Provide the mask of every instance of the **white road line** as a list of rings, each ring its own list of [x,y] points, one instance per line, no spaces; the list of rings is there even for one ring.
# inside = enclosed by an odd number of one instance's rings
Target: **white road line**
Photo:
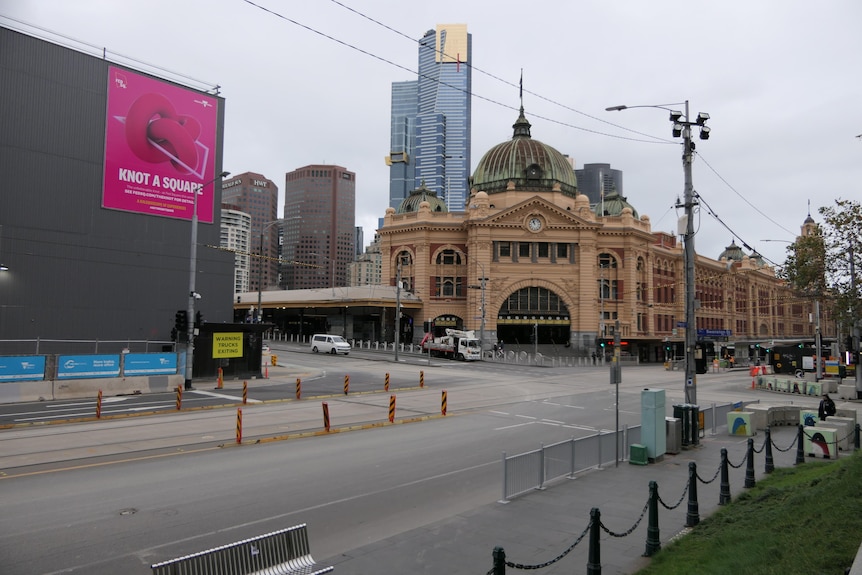
[[[562,425],[566,423],[562,421],[551,420],[547,419],[542,419],[541,422],[548,422],[560,425]]]
[[[508,416],[509,414],[508,412],[494,411],[493,410],[489,412],[492,413],[500,415],[504,415]]]
[[[527,422],[525,423],[515,424],[508,426],[496,428],[494,428],[495,431],[509,429],[524,426],[531,425],[535,422]]]
[[[525,415],[515,414],[515,417],[527,419],[535,420],[538,418],[534,417]]]
[[[226,399],[233,401],[241,401],[242,398],[240,397],[200,390],[193,390],[189,393],[192,393],[212,397]],[[248,399],[247,402],[250,403],[260,403],[263,401],[252,399]]]

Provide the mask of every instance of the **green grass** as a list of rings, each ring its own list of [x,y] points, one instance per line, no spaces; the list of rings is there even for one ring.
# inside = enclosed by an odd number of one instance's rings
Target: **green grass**
[[[750,575],[830,574],[841,575],[851,566],[862,541],[862,451],[834,461],[810,461],[795,467],[778,469],[705,519],[688,534],[663,547],[637,575],[727,575],[731,574]]]

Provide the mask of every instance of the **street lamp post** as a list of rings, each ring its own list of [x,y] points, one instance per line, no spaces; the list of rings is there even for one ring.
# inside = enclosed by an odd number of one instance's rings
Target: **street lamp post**
[[[695,125],[700,126],[700,139],[707,140],[710,134],[710,128],[705,125],[710,115],[701,111],[694,122],[690,121],[688,99],[684,102],[659,105],[618,106],[608,107],[605,111],[620,111],[631,108],[659,108],[670,112],[670,120],[673,124],[672,136],[683,138],[684,200],[682,205],[685,209],[686,227],[684,239],[685,289],[685,345],[686,349],[685,362],[685,382],[684,389],[686,403],[696,404],[696,385],[695,352],[697,331],[695,311],[695,260],[693,207],[695,203],[692,179],[692,163],[695,146],[691,137],[691,127]],[[666,106],[685,105],[685,113],[673,110]]]
[[[274,225],[282,223],[283,219],[277,219],[263,224],[260,231],[259,248],[258,275],[257,288],[258,286],[257,315],[257,323],[261,323],[263,314],[262,311],[262,272],[264,264],[263,247],[264,232]]]
[[[196,291],[197,246],[198,224],[197,208],[198,204],[198,196],[206,186],[231,174],[227,171],[223,171],[211,180],[194,189],[193,194],[193,212],[191,222],[190,261],[189,286],[188,293],[186,362],[184,386],[186,390],[192,389],[194,350],[194,338],[195,300],[201,297]]]
[[[483,264],[477,260],[476,263],[480,269],[482,274],[479,285],[468,285],[470,289],[481,289],[480,312],[480,345],[480,352],[484,354],[485,329],[486,309],[486,284],[487,278]]]

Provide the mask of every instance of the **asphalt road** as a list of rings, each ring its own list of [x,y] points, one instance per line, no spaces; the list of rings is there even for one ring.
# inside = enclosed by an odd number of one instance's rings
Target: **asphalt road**
[[[501,493],[501,453],[522,453],[547,444],[614,428],[617,411],[615,390],[605,369],[525,368],[451,362],[425,368],[427,388],[399,391],[399,417],[411,418],[416,424],[384,425],[389,393],[333,394],[329,402],[336,425],[355,426],[354,431],[232,447],[234,409],[207,410],[66,425],[26,426],[0,431],[4,447],[0,457],[0,562],[6,575],[69,573],[149,573],[149,564],[300,523],[308,523],[313,554],[318,558],[334,556],[497,500]],[[246,407],[252,437],[295,436],[320,427],[320,401],[290,401]],[[683,399],[682,375],[652,366],[625,370],[619,396],[620,423],[632,425],[640,422],[640,390],[644,387],[666,387],[668,406]],[[699,403],[737,401],[748,385],[745,374],[724,373],[699,378]],[[384,372],[414,374],[418,366],[365,361],[362,369],[379,381]],[[449,416],[437,416],[440,391],[445,387],[449,396]],[[338,367],[364,363],[357,358],[338,358]]]

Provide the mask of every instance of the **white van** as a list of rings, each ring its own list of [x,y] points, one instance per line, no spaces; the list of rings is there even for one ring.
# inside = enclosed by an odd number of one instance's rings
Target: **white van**
[[[311,348],[314,353],[320,352],[334,354],[342,354],[347,355],[351,349],[351,345],[342,337],[337,335],[321,334],[316,334],[312,336],[311,344]]]

